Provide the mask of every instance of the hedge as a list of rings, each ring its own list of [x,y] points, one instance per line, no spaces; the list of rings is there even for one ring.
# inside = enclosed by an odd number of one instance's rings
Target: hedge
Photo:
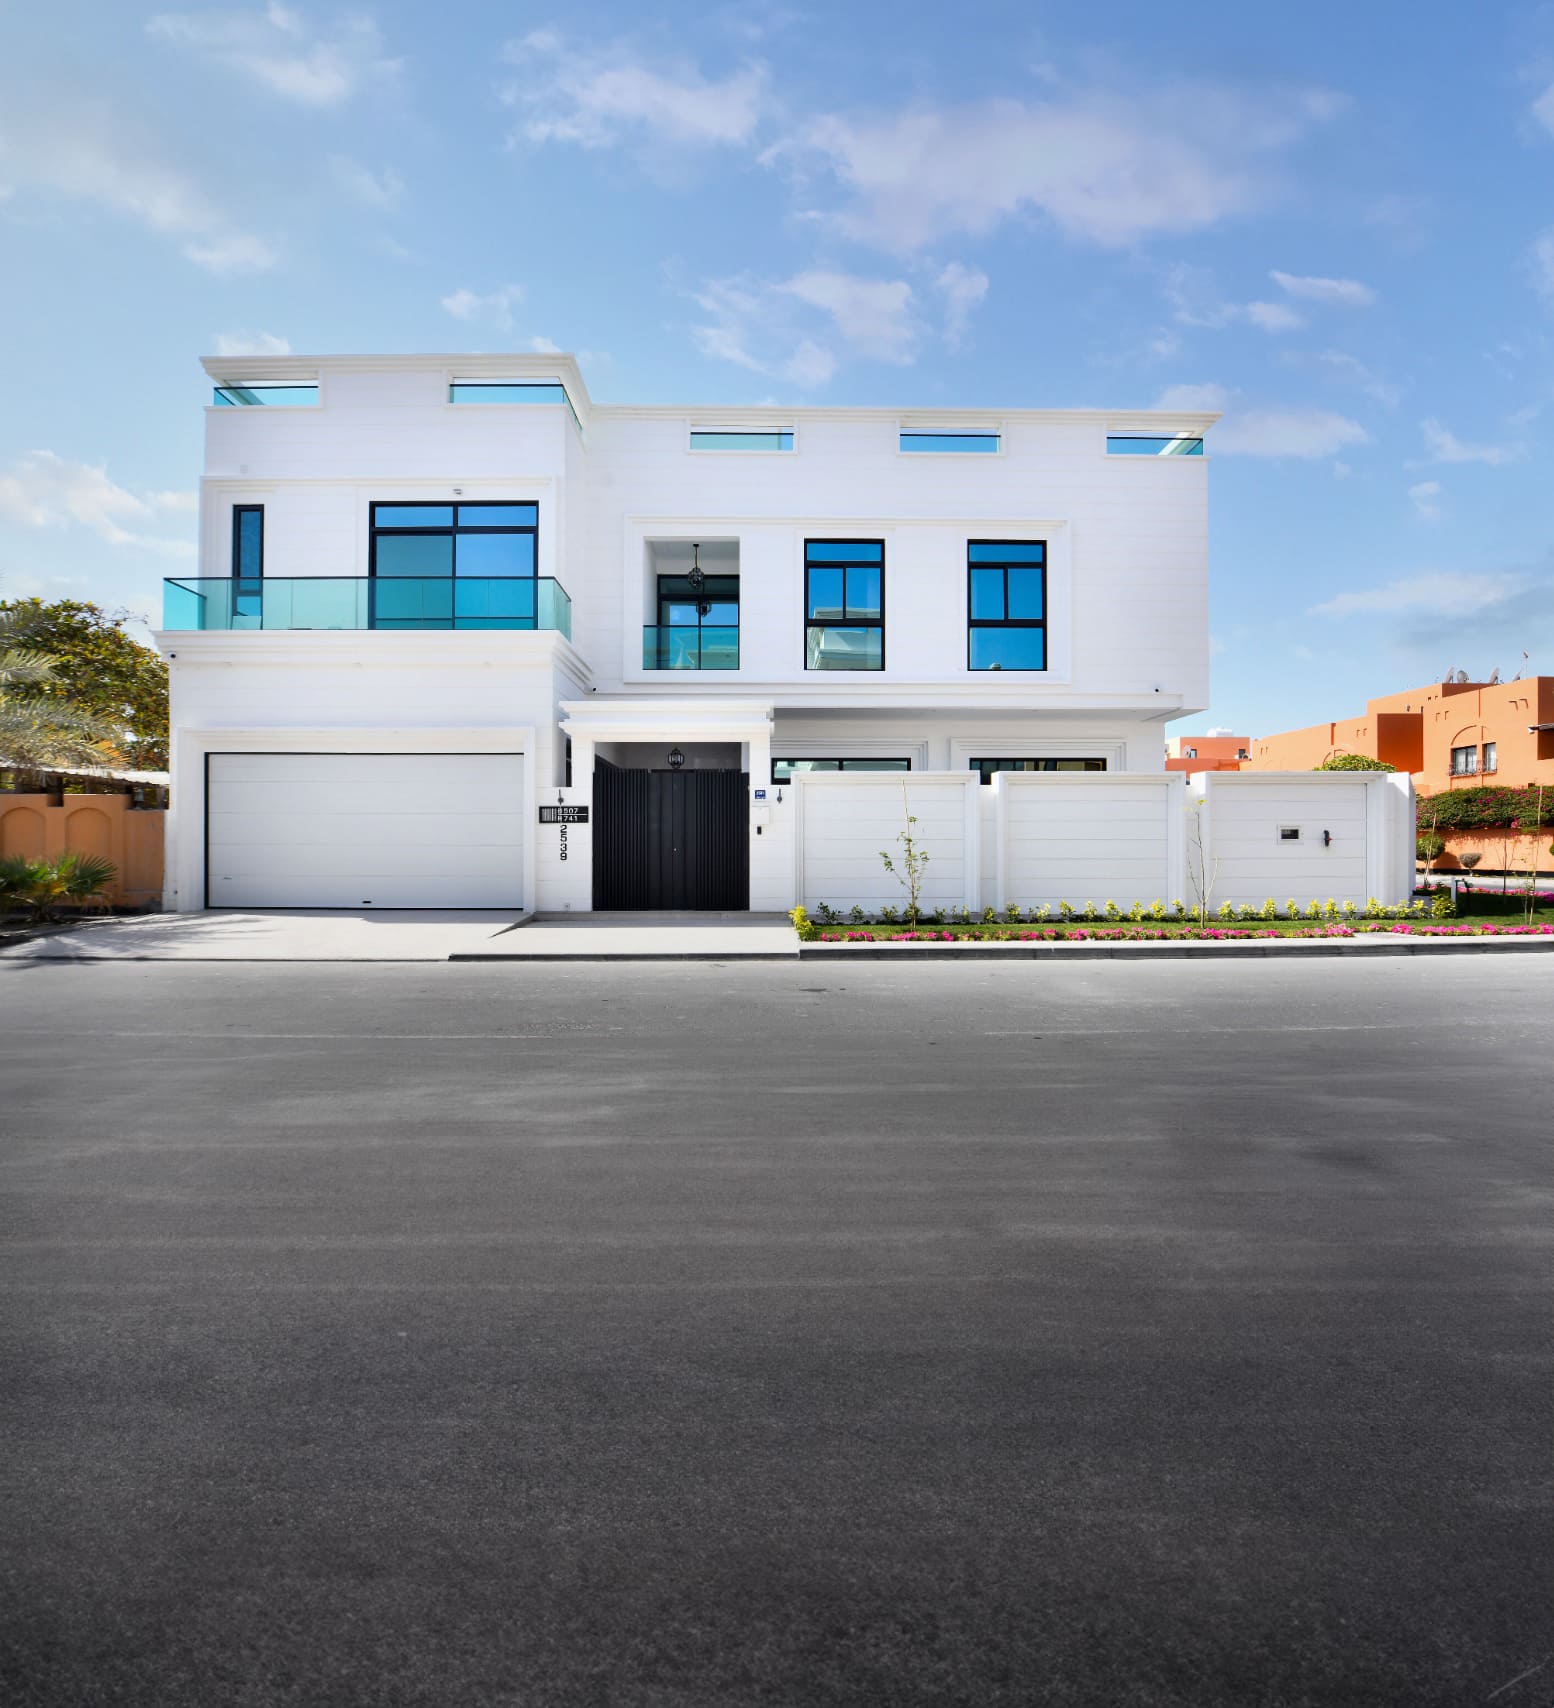
[[[1338,771],[1395,772],[1396,766],[1378,759],[1350,753],[1329,757],[1312,769],[1319,771]]]
[[[1418,827],[1422,830],[1507,830],[1514,820],[1525,831],[1541,824],[1554,824],[1554,787],[1545,786],[1542,790],[1541,815],[1538,788],[1482,787],[1449,790],[1418,798],[1416,810]]]

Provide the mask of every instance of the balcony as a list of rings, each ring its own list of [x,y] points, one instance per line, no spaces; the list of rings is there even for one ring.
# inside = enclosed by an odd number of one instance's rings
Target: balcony
[[[649,670],[736,670],[739,666],[739,630],[737,625],[656,625],[645,627],[643,633],[643,668]]]
[[[571,639],[571,600],[559,581],[546,577],[381,577],[371,578],[311,577],[283,578],[168,578],[164,583],[164,629],[172,631],[553,630]]]

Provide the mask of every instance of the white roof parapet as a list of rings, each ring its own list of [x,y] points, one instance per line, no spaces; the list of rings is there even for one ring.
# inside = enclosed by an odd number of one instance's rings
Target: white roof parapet
[[[612,417],[675,418],[691,415],[704,423],[769,425],[780,416],[785,424],[824,419],[878,420],[901,424],[972,425],[992,432],[1000,421],[1093,423],[1115,433],[1204,433],[1221,418],[1218,412],[1182,410],[1114,410],[1091,408],[992,407],[768,405],[759,406],[699,403],[603,404],[591,399],[576,357],[570,353],[501,352],[210,356],[202,358],[203,371],[219,384],[252,381],[305,383],[329,372],[443,371],[458,379],[562,381],[583,421],[594,412]]]

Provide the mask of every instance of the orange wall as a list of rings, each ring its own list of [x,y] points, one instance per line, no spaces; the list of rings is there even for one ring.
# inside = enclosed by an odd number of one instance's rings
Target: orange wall
[[[1550,853],[1550,845],[1554,840],[1554,827],[1544,827],[1539,836],[1513,835],[1507,840],[1504,834],[1494,831],[1461,832],[1442,831],[1448,849],[1435,863],[1434,869],[1443,874],[1463,874],[1467,872],[1460,859],[1462,853],[1477,852],[1482,856],[1477,870],[1482,873],[1511,871],[1513,889],[1516,873],[1530,870],[1554,874],[1554,853]]]
[[[1233,736],[1178,736],[1167,739],[1165,769],[1169,771],[1192,772],[1201,771],[1240,770],[1245,762],[1238,757],[1241,752],[1251,753],[1252,743],[1247,737]],[[1195,749],[1195,757],[1186,757],[1188,747]]]
[[[1366,715],[1259,738],[1252,745],[1248,770],[1310,770],[1332,755],[1352,753],[1379,759],[1412,773],[1419,794],[1487,782],[1516,787],[1542,782],[1554,787],[1554,730],[1530,735],[1528,725],[1554,722],[1554,675],[1495,685],[1439,683],[1369,700]],[[1453,779],[1449,766],[1452,747],[1473,745],[1481,749],[1486,742],[1496,743],[1497,770]]]
[[[52,805],[54,797],[43,794],[0,793],[0,854],[50,858],[67,851],[102,855],[117,867],[117,877],[104,893],[113,904],[132,906],[158,902],[162,894],[165,811],[132,808],[127,796],[104,794],[65,794],[62,805]]]

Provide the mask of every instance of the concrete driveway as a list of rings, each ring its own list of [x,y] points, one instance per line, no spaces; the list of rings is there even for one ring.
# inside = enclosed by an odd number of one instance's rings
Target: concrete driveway
[[[204,912],[90,920],[65,933],[38,937],[0,950],[0,959],[49,960],[296,961],[307,962],[406,961],[444,962],[455,956],[499,955],[510,959],[667,958],[690,955],[797,959],[798,941],[785,915],[580,915],[574,918],[482,911],[212,910]]]
[[[0,963],[0,1536],[0,1699],[10,1708],[1461,1708],[1547,1708],[1552,1682],[1549,1042],[1554,960],[1450,962],[317,966]]]

